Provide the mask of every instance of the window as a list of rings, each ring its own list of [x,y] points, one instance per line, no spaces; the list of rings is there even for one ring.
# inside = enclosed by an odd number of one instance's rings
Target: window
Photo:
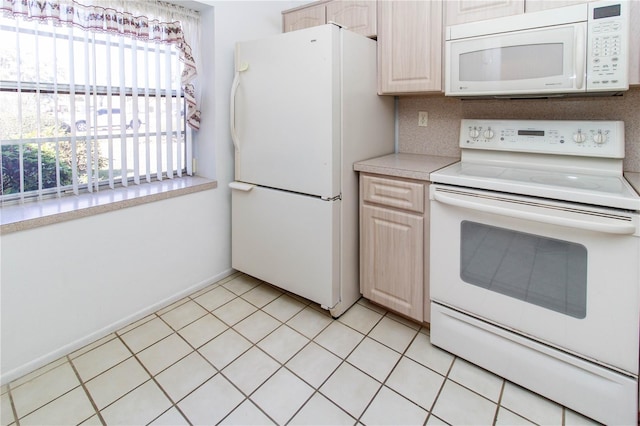
[[[0,113],[2,120],[0,135],[2,166],[2,202],[21,200],[111,188],[183,176],[191,173],[190,133],[186,118],[192,113],[184,88],[185,57],[177,44],[124,35],[113,31],[89,31],[75,24],[71,26],[60,25],[60,20],[27,20],[19,17],[0,17]],[[74,3],[76,14],[97,11]],[[139,25],[132,18],[131,25]]]

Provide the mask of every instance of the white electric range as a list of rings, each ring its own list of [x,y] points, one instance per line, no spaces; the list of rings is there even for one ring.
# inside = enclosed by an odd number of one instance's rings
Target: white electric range
[[[430,280],[432,305],[431,332],[432,343],[607,425],[637,422],[640,296],[640,197],[623,177],[622,168],[625,143],[623,122],[608,121],[462,120],[460,133],[461,161],[431,174],[431,263]]]

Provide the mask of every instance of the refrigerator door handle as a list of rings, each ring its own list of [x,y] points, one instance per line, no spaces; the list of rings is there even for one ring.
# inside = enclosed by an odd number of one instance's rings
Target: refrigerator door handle
[[[240,182],[234,181],[229,183],[229,186],[231,189],[238,190],[245,192],[248,192],[252,190],[255,186],[256,185]]]
[[[234,76],[230,98],[230,131],[232,140],[236,150],[240,150],[240,142],[237,134],[235,122],[236,113],[235,115],[235,101],[236,93],[240,83],[240,72],[246,71],[248,68],[248,64],[244,63],[239,67]]]

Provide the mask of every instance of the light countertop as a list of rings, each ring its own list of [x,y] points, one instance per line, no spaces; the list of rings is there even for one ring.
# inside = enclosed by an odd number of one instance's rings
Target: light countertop
[[[430,174],[435,171],[455,162],[459,161],[459,158],[417,154],[397,153],[361,161],[354,163],[354,171],[373,173],[388,176],[430,181]]]

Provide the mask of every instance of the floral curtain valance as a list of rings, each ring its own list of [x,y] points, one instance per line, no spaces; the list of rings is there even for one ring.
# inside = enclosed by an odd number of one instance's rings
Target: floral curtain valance
[[[88,31],[105,32],[135,38],[141,40],[175,45],[180,53],[180,58],[184,65],[181,80],[187,104],[187,122],[191,128],[198,130],[200,126],[200,112],[196,101],[195,92],[192,82],[197,75],[196,65],[190,46],[186,41],[180,22],[162,22],[157,19],[144,16],[135,16],[131,13],[111,8],[94,5],[84,5],[74,1],[54,0],[1,0],[2,4],[1,9],[7,16],[21,17],[25,19],[52,22],[57,25],[75,26]]]

